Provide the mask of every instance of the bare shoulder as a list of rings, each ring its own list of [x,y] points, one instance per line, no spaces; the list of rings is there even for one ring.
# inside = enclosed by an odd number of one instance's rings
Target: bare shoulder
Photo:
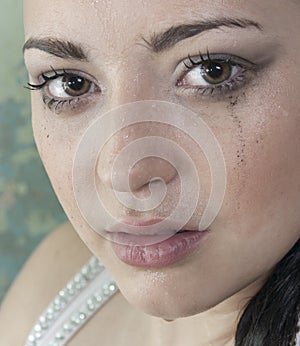
[[[48,235],[31,256],[26,263],[7,294],[0,308],[0,329],[1,341],[4,345],[9,346],[22,345],[28,333],[36,320],[58,292],[78,271],[88,260],[92,255],[76,233],[70,224],[66,223]]]

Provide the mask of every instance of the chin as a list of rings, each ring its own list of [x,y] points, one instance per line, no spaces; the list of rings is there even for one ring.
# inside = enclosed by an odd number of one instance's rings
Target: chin
[[[152,304],[147,303],[137,305],[135,302],[129,302],[143,312],[148,315],[166,320],[170,320],[170,321],[182,318],[193,316],[209,310],[212,306],[202,305],[200,304],[195,306],[192,302],[188,305],[179,305],[175,303],[168,305],[164,302],[163,304],[161,300],[156,302],[152,302]]]
[[[212,297],[200,297],[200,293],[198,294],[198,298],[191,294],[182,294],[181,296],[177,296],[174,291],[160,290],[150,292],[146,290],[137,292],[135,289],[121,290],[122,294],[129,303],[130,304],[146,314],[155,317],[161,318],[167,320],[173,320],[190,316],[193,316],[206,311],[210,309],[222,301],[222,299],[212,299]]]

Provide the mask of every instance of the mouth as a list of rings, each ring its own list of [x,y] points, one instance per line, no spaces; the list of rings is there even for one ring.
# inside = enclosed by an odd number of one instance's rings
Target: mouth
[[[170,265],[180,261],[184,259],[196,251],[207,237],[209,233],[209,230],[201,231],[179,230],[170,235],[135,235],[124,233],[114,233],[111,242],[111,247],[117,257],[125,264],[136,267],[153,268],[158,268]]]
[[[204,232],[204,230],[201,231],[196,228],[190,227],[186,230],[187,225],[183,225],[167,219],[151,219],[149,220],[123,220],[120,222],[118,222],[111,227],[105,230],[105,237],[112,242],[119,244],[125,245],[136,246],[147,246],[155,244],[160,243],[168,239],[173,237],[178,234],[196,232]]]
[[[156,268],[169,265],[179,261],[188,256],[196,250],[209,233],[208,230],[201,230],[185,225],[181,228],[172,221],[166,219],[156,220],[136,221],[129,221],[127,220],[117,223],[106,231],[106,237],[110,242],[112,250],[119,259],[126,264],[137,267],[141,267]]]

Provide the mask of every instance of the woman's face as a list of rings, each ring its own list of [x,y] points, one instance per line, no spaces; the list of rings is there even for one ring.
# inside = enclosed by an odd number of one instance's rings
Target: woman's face
[[[67,215],[84,242],[104,263],[113,275],[126,298],[147,313],[169,319],[196,314],[214,306],[259,279],[264,278],[299,238],[300,230],[300,68],[300,5],[295,1],[205,1],[145,1],[39,0],[24,0],[26,41],[25,58],[32,85],[40,85],[40,90],[32,92],[32,110],[34,134],[39,151],[54,188]],[[183,230],[199,231],[199,224],[212,191],[224,197],[207,212],[214,216],[198,247],[186,256],[169,262],[150,260],[143,266],[121,260],[106,237],[99,235],[112,219],[134,224],[168,218],[184,194],[188,197],[172,218],[184,221]],[[205,132],[201,120],[210,130],[212,136],[221,149],[226,171],[215,165],[214,155],[207,155]],[[102,212],[90,199],[91,182],[107,212]],[[156,186],[165,197],[153,207],[150,192]],[[158,108],[156,121],[149,121],[149,104]],[[123,149],[125,154],[119,166],[113,166]],[[82,208],[86,208],[97,225],[83,215]],[[172,150],[162,150],[171,141],[177,144]],[[133,123],[126,123],[126,114],[136,116]],[[195,201],[192,193],[201,185],[201,192]],[[138,149],[139,161],[130,168]],[[92,165],[85,164],[92,156],[97,158]],[[79,155],[78,143],[84,143],[83,152]],[[216,145],[210,143],[207,147],[216,153]],[[210,174],[212,167],[217,175]],[[165,182],[164,191],[160,180]],[[159,122],[160,117],[168,122]]]

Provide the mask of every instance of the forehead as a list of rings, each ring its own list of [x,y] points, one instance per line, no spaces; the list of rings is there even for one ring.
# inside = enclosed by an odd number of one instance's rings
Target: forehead
[[[38,0],[24,0],[24,17],[26,38],[33,37],[53,37],[76,41],[87,47],[102,50],[102,54],[114,55],[116,51],[121,52],[132,49],[135,43],[141,42],[142,38],[147,38],[154,33],[161,32],[173,26],[192,23],[199,21],[225,17],[234,18],[244,18],[259,23],[266,31],[276,35],[276,31],[290,32],[289,28],[292,24],[291,17],[295,15],[294,0],[284,2],[277,0],[197,0],[150,0]],[[299,7],[296,12],[298,19]]]
[[[25,25],[26,33],[34,34],[36,30],[41,34],[63,33],[66,35],[79,36],[83,33],[88,33],[95,37],[103,37],[107,38],[108,32],[117,36],[124,32],[124,28],[129,36],[149,30],[155,30],[158,25],[162,28],[188,21],[206,19],[211,17],[230,16],[254,16],[262,12],[260,11],[268,1],[222,0],[216,0],[212,1],[208,0],[163,0],[88,0],[41,0],[37,1],[33,0],[24,0]]]

